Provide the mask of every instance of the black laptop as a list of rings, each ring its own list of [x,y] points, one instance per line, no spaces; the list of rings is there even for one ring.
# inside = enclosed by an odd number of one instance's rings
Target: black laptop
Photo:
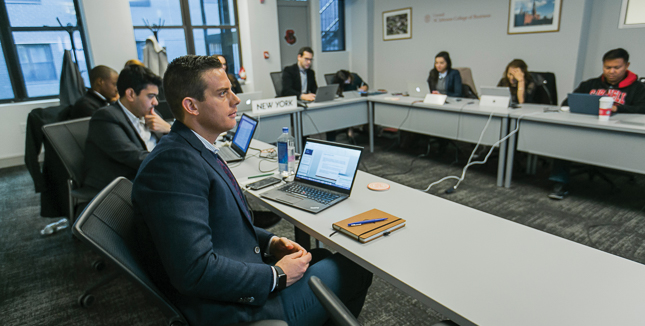
[[[261,194],[261,197],[275,201],[313,213],[317,213],[348,198],[351,194],[363,147],[342,144],[313,139],[308,139],[300,159],[294,181],[279,188],[273,189]]]
[[[582,93],[569,93],[567,99],[571,113],[575,113],[593,115],[599,115],[599,101],[602,96]]]
[[[248,150],[257,126],[258,122],[259,121],[245,114],[243,114],[238,125],[230,147],[224,147],[220,148],[218,155],[228,163],[242,161],[245,157]]]

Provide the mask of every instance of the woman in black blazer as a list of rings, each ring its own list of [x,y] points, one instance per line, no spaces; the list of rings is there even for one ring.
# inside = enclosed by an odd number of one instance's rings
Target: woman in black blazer
[[[462,83],[460,74],[457,70],[453,70],[451,60],[448,52],[442,51],[435,56],[434,68],[430,72],[427,80],[431,93],[436,94],[445,94],[452,97],[462,97]]]

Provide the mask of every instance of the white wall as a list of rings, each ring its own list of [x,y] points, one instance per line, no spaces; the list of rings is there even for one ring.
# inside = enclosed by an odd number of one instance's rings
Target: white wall
[[[585,56],[581,58],[584,62],[584,70],[583,75],[585,79],[599,76],[602,72],[602,56],[609,50],[621,47],[627,50],[630,55],[630,70],[640,76],[645,76],[645,28],[637,28],[619,29],[618,25],[622,0],[593,0],[592,15],[591,13],[589,36],[587,51]]]
[[[50,100],[34,101],[16,104],[16,103],[0,105],[0,116],[3,116],[0,120],[0,168],[20,165],[24,164],[25,139],[26,135],[25,130],[26,126],[27,116],[32,109],[41,108],[60,105],[58,99]]]
[[[274,88],[270,76],[270,72],[281,71],[280,56],[277,4],[276,0],[265,0],[263,5],[257,0],[238,0],[238,15],[240,24],[241,46],[243,62],[247,75],[247,81],[243,88],[245,92],[258,91],[263,91],[263,97],[270,98],[275,96]],[[264,51],[268,51],[270,55],[270,59],[264,59],[263,55]]]
[[[471,67],[478,91],[482,86],[495,86],[502,76],[505,66],[513,59],[520,58],[527,62],[530,70],[555,72],[557,76],[558,92],[560,100],[574,85],[578,51],[581,41],[584,8],[587,0],[573,0],[563,1],[562,16],[560,31],[556,33],[519,34],[507,35],[508,10],[509,0],[487,0],[435,1],[405,0],[394,2],[383,0],[374,0],[374,56],[375,87],[388,89],[390,91],[405,90],[407,81],[425,81],[433,64],[434,56],[442,50],[449,51],[454,67]],[[412,38],[407,40],[382,41],[382,12],[406,7],[412,7]],[[445,18],[460,16],[469,17],[473,15],[490,15],[490,18],[472,19],[454,21],[434,22],[435,15],[441,15]]]
[[[91,55],[90,62],[91,67],[98,65],[106,65],[118,71],[122,69],[126,61],[137,58],[137,52],[128,0],[112,0],[108,1],[94,0],[81,0],[81,11],[84,15],[84,24],[88,42],[87,46],[90,50]]]
[[[370,12],[371,4],[369,0],[345,0],[346,17],[345,21],[346,31],[346,47],[349,57],[349,66],[347,67],[351,72],[355,72],[369,83],[370,67],[368,58],[372,52],[368,50],[373,47],[373,28],[368,20],[373,13]]]

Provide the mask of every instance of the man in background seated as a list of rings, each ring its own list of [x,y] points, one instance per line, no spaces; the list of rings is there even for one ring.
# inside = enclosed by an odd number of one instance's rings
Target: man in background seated
[[[621,48],[608,51],[603,57],[603,74],[599,77],[590,79],[581,83],[573,92],[580,93],[593,94],[603,96],[608,96],[614,98],[613,112],[622,113],[634,113],[645,114],[645,86],[638,81],[638,76],[628,70],[630,64],[628,52]],[[569,192],[570,162],[557,159],[554,162],[552,172],[549,179],[556,182],[553,191],[548,198],[559,200],[563,199]],[[562,104],[564,106],[569,105],[566,99]]]
[[[297,96],[299,100],[310,101],[314,101],[316,92],[318,87],[315,77],[315,72],[310,68],[313,60],[313,50],[309,47],[304,47],[299,50],[297,58],[297,63],[290,66],[286,66],[283,70],[282,75],[282,92],[281,96]]]
[[[339,88],[343,91],[354,91],[359,90],[357,91],[367,92],[369,86],[362,79],[359,75],[355,73],[351,73],[347,70],[339,70],[335,75],[332,82],[334,84],[339,84]]]
[[[89,117],[100,108],[105,106],[113,102],[118,98],[117,81],[119,74],[113,69],[103,65],[99,65],[90,70],[89,75],[90,83],[91,87],[84,96],[77,100],[71,108],[69,115],[69,119],[76,119],[85,117]]]
[[[284,319],[291,326],[303,325],[310,326],[322,325],[328,318],[324,309],[308,286],[309,277],[316,274],[343,301],[356,317],[361,310],[373,275],[341,255],[320,248],[308,252],[297,243],[285,238],[280,238],[263,229],[254,227],[243,192],[231,171],[219,155],[214,143],[219,134],[235,127],[237,106],[241,100],[231,91],[231,84],[221,64],[215,57],[188,55],[175,59],[168,67],[164,76],[165,94],[176,120],[170,133],[164,137],[142,164],[134,181],[132,195],[137,236],[145,268],[156,285],[182,312],[190,325],[224,325],[268,319]]]
[[[102,108],[95,112],[91,119],[85,149],[84,174],[84,185],[100,190],[117,177],[122,176],[132,180],[135,176],[140,164],[154,147],[162,135],[170,132],[170,125],[155,112],[154,107],[158,104],[157,100],[158,90],[162,83],[161,78],[153,73],[147,68],[135,65],[125,67],[118,76],[117,86],[120,97],[114,104]]]

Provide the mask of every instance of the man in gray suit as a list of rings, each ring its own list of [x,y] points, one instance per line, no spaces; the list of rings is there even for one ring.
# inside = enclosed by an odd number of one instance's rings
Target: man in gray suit
[[[161,78],[144,67],[133,65],[124,68],[119,75],[117,83],[120,99],[113,104],[100,109],[92,116],[85,148],[84,185],[100,190],[117,177],[122,176],[132,180],[135,176],[140,164],[154,147],[162,135],[170,132],[170,125],[155,112],[154,107],[158,104],[157,97],[162,82]]]

